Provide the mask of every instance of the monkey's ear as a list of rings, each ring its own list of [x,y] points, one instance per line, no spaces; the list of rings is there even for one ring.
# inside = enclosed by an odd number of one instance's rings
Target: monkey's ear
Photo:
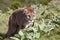
[[[23,13],[26,14],[28,13],[28,10],[26,9],[24,9]]]

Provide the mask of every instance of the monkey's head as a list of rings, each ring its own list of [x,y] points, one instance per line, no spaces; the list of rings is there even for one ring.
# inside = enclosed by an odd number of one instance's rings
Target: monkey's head
[[[24,14],[26,15],[27,19],[27,20],[31,21],[35,19],[35,14],[36,14],[34,9],[32,7],[28,7],[24,9]]]

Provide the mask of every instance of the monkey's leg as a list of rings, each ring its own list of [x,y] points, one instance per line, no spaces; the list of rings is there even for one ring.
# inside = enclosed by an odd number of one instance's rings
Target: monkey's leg
[[[8,30],[5,36],[8,37],[13,36],[15,31],[16,31],[16,25],[10,18],[9,20],[9,25]]]
[[[15,34],[18,34],[20,30],[25,28],[26,27],[20,25],[16,27],[16,31]]]
[[[19,30],[19,24],[18,26],[17,24],[16,29],[14,34],[18,34]]]
[[[16,26],[14,25],[10,26],[9,26],[6,36],[7,37],[14,36],[14,33],[16,29]]]

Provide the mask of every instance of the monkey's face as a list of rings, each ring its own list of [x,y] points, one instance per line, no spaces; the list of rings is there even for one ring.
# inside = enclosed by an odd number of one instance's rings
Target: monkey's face
[[[35,19],[35,11],[31,8],[26,8],[25,10],[24,8],[24,12],[26,16],[26,17],[29,22]]]

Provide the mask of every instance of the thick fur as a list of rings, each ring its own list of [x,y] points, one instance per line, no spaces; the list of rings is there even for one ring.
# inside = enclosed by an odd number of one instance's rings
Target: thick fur
[[[25,28],[26,27],[26,23],[27,25],[32,19],[33,21],[33,17],[36,15],[33,14],[35,14],[33,9],[30,7],[20,10],[17,10],[14,12],[13,13],[9,18],[9,21],[8,26],[9,24],[8,30],[5,36],[5,37],[9,37],[14,36],[14,34],[18,33],[19,31],[20,30]],[[27,16],[27,14],[28,14],[28,15]],[[29,20],[30,20],[30,21],[29,22]]]

